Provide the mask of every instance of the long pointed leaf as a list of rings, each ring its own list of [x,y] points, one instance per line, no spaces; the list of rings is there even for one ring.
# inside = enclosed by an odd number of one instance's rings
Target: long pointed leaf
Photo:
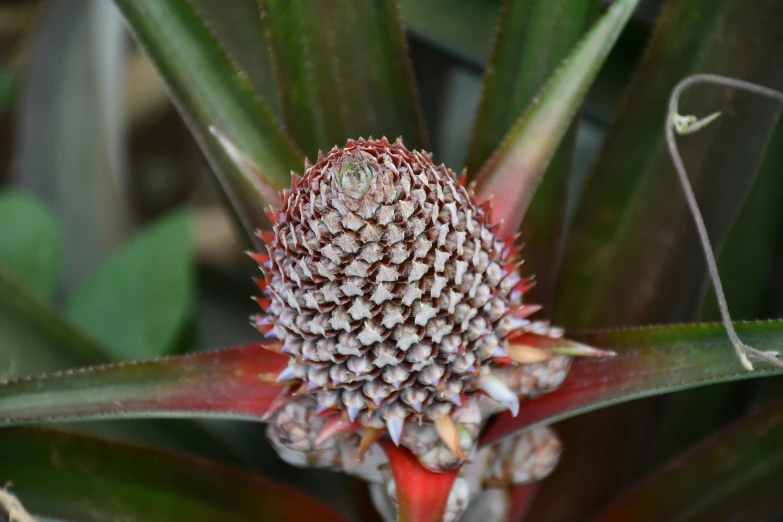
[[[467,161],[467,171],[469,176],[478,172],[550,77],[583,35],[598,12],[599,2],[592,0],[540,0],[520,2],[505,1],[493,50],[484,80],[483,92],[477,113]],[[564,224],[572,152],[576,137],[575,126],[572,130],[563,138],[543,176],[522,225],[525,245],[525,270],[536,276],[537,283],[532,292],[530,299],[549,308],[554,287],[554,279]]]
[[[493,197],[493,204],[497,214],[505,219],[502,232],[513,234],[518,227],[541,178],[574,117],[597,73],[637,4],[639,0],[617,0],[595,25],[554,74],[531,107],[517,120],[502,143],[478,175],[478,194],[483,198]]]
[[[280,189],[288,186],[290,171],[302,169],[302,156],[281,129],[244,75],[229,58],[209,30],[207,23],[187,0],[115,0],[139,42],[154,63],[167,85],[181,113],[213,167],[223,190],[247,231],[251,232],[265,221],[263,205],[241,167],[233,162],[209,131],[210,126],[219,129],[257,167],[267,183]]]
[[[53,519],[92,522],[119,520],[126,522],[242,522],[250,520],[292,522],[307,520],[337,522],[344,519],[329,508],[299,492],[257,475],[196,459],[48,430],[16,428],[0,430],[0,482],[13,481],[13,492],[31,513]]]
[[[491,444],[522,429],[541,424],[548,424],[603,407],[639,398],[722,382],[783,374],[783,370],[762,362],[756,362],[756,371],[745,371],[737,358],[721,324],[707,324],[633,329],[598,332],[576,336],[588,344],[616,351],[618,356],[608,359],[596,359],[580,358],[574,362],[564,384],[553,392],[523,403],[516,418],[504,412],[484,434],[482,444]],[[737,325],[737,332],[751,344],[761,350],[778,350],[783,339],[783,320],[759,323],[741,323]]]
[[[328,2],[314,2],[307,0],[260,0],[279,84],[284,114],[289,128],[309,157],[314,160],[319,150],[326,152],[334,146],[343,146],[348,138],[387,136],[391,140],[401,135],[409,148],[420,148],[426,146],[418,100],[413,85],[413,81],[396,0],[336,0]]]
[[[602,522],[633,520],[639,522],[670,520],[685,522],[724,520],[779,520],[783,512],[780,496],[783,486],[783,405],[778,402],[717,433],[703,443],[675,459],[644,483],[616,501],[611,508],[597,519]]]
[[[476,175],[502,142],[506,135],[558,67],[584,34],[599,5],[596,0],[540,0],[517,2],[506,0],[501,13],[496,39],[485,75],[482,96],[477,112],[466,166],[470,176]]]
[[[226,3],[212,0],[188,0],[193,7],[206,22],[215,38],[240,71],[246,75],[249,82],[275,118],[280,118],[281,114],[277,85],[272,68],[271,58],[264,28],[260,16],[257,0],[231,0],[230,8],[226,8]]]
[[[423,467],[408,449],[396,446],[389,440],[383,439],[381,445],[388,459],[395,480],[398,510],[398,522],[431,522],[443,519],[449,494],[459,471],[456,469],[440,473],[433,472]]]
[[[47,305],[29,294],[19,285],[4,273],[0,266],[0,383],[12,377],[49,372],[86,365],[104,364],[110,361],[108,350],[94,341],[50,309]],[[121,426],[114,424],[87,427],[90,432],[99,432],[113,438],[143,440],[149,444],[168,444],[174,440],[181,448],[217,450],[215,454],[226,454],[220,449],[215,447],[213,438],[198,425],[191,423],[163,426],[140,422],[130,426]]]
[[[773,0],[725,0],[673,0],[666,5],[642,65],[591,174],[575,216],[558,283],[556,321],[573,329],[693,321],[707,287],[707,272],[698,238],[664,141],[664,122],[668,98],[675,84],[691,74],[707,72],[725,75],[781,89],[783,78],[775,58],[783,51],[778,29],[783,21],[783,5]],[[716,86],[698,86],[685,95],[679,105],[682,113],[704,115],[720,110],[724,115],[699,133],[678,138],[678,144],[714,246],[719,250],[752,184],[780,112],[779,104],[750,94]]]
[[[148,418],[189,417],[211,417],[260,420],[286,389],[270,383],[287,362],[289,358],[268,351],[262,345],[254,344],[242,347],[134,363],[121,363],[13,380],[0,386],[0,424],[16,424],[51,421],[65,421],[109,417],[143,417]]]
[[[21,375],[37,372],[58,370],[64,368],[89,364],[100,364],[108,361],[108,357],[102,348],[56,314],[45,304],[30,294],[23,288],[0,267],[0,378],[10,375]]]

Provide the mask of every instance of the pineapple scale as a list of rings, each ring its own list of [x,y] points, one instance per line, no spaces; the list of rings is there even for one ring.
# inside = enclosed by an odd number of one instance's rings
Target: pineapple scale
[[[265,308],[264,331],[278,338],[291,359],[280,379],[300,384],[300,391],[313,394],[321,410],[336,409],[365,426],[388,426],[414,415],[433,421],[449,413],[465,396],[479,391],[482,367],[496,364],[493,358],[506,347],[508,334],[516,326],[508,311],[521,305],[521,292],[513,291],[520,280],[515,267],[509,267],[509,249],[497,237],[487,206],[477,205],[474,194],[460,183],[452,171],[434,164],[428,154],[407,150],[400,140],[392,144],[385,139],[351,141],[306,167],[303,178],[296,178],[291,189],[282,193],[282,207],[274,213],[273,234],[263,234],[270,260],[265,267]]]

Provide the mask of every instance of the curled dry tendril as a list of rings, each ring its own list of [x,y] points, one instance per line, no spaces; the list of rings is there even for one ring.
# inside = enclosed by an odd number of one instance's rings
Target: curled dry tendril
[[[667,144],[696,226],[704,252],[710,276],[716,295],[723,323],[732,344],[743,367],[749,371],[754,370],[749,355],[779,367],[783,367],[783,362],[776,358],[778,352],[762,352],[744,344],[735,331],[730,315],[718,272],[714,254],[705,225],[676,144],[674,131],[681,135],[693,133],[703,128],[721,115],[719,111],[702,118],[691,115],[681,115],[678,111],[679,98],[685,89],[696,84],[715,84],[744,90],[783,102],[783,93],[772,89],[748,82],[713,74],[698,74],[687,78],[679,83],[672,92],[669,101],[665,132]]]

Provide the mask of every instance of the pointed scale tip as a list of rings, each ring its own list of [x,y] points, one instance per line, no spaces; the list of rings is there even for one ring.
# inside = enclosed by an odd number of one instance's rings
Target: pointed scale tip
[[[273,331],[274,325],[269,323],[268,316],[259,314],[257,315],[251,316],[250,324],[259,331],[266,337],[271,338],[277,338]],[[280,353],[281,348],[279,344],[272,347],[266,349],[272,351]]]
[[[480,388],[493,399],[506,405],[515,418],[519,411],[519,398],[507,386],[498,379],[490,374],[485,374],[480,377],[479,382]]]
[[[599,349],[560,337],[553,337],[537,334],[530,332],[526,332],[521,335],[511,335],[511,344],[516,345],[521,345],[535,349],[543,350],[556,355],[563,355],[575,357],[613,357],[617,355],[614,351]]]
[[[522,295],[526,294],[529,291],[536,285],[536,282],[534,281],[522,279],[519,283],[516,284],[512,291],[517,292]]]
[[[399,446],[399,445],[404,427],[404,419],[399,417],[391,416],[385,419],[386,423],[387,429],[391,438],[395,445]]]
[[[499,347],[496,347],[492,355],[493,358],[504,358],[509,357],[509,356],[508,352],[504,349],[502,347],[498,346]]]
[[[262,346],[263,346],[265,350],[275,353],[283,353],[284,345],[279,340],[275,342],[264,342]]]
[[[274,245],[275,234],[273,232],[261,230],[256,230],[256,236],[260,239],[267,245]]]
[[[293,397],[292,393],[290,388],[284,388],[275,398],[268,408],[264,413],[261,418],[264,421],[268,421],[288,404],[289,404]]]
[[[467,458],[460,445],[459,440],[459,436],[456,425],[450,415],[447,414],[434,421],[435,428],[439,436],[448,449],[453,453],[455,457],[461,460],[466,460]]]
[[[510,359],[519,364],[532,364],[547,361],[553,357],[553,352],[521,344],[512,344],[514,343],[508,345],[506,350]]]
[[[559,355],[565,355],[575,357],[616,357],[617,353],[613,351],[600,349],[574,342],[568,341],[566,346],[550,348],[550,351]]]
[[[266,310],[271,304],[271,300],[266,298],[254,296],[250,298],[255,302],[264,310]]]
[[[297,174],[297,173],[292,171],[291,174],[291,187],[292,189],[296,189],[299,185],[303,179],[302,177]],[[306,165],[306,169],[308,167],[307,163]]]
[[[542,309],[541,305],[530,304],[526,305],[522,305],[512,309],[510,313],[512,317],[519,319],[524,319],[534,314]]]
[[[352,423],[353,422],[354,422],[358,416],[359,412],[359,409],[348,405],[347,410],[348,417]]]
[[[295,380],[296,376],[294,370],[289,366],[288,366],[280,372],[276,377],[276,382],[280,383]]]
[[[372,446],[380,437],[382,433],[381,429],[370,427],[365,427],[358,446],[357,457],[357,463],[363,463],[366,455]]]
[[[263,266],[271,260],[269,256],[255,252],[251,251],[245,251],[245,254],[255,261],[259,265]]]
[[[351,433],[357,431],[362,428],[359,424],[352,422],[347,422],[338,415],[333,415],[326,420],[324,426],[319,433],[314,442],[314,447],[319,448],[330,439],[340,434],[347,433]]]
[[[246,251],[245,254],[247,255],[257,263],[262,272],[266,274],[272,267],[272,262],[269,256],[254,252]]]
[[[268,288],[268,284],[265,278],[253,278],[254,282],[261,291],[267,291]]]

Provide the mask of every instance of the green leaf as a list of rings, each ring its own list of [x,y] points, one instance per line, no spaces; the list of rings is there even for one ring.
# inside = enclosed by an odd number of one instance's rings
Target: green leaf
[[[40,298],[47,299],[51,296],[56,287],[59,270],[62,242],[57,222],[48,209],[34,198],[24,193],[9,190],[0,192],[0,265],[11,276],[28,289],[31,293]]]
[[[783,406],[779,401],[774,404],[717,433],[706,441],[672,461],[642,484],[620,498],[596,520],[603,522],[632,520],[638,522],[669,520],[683,522],[726,520],[779,520],[783,513],[780,495],[783,484]]]
[[[485,162],[477,177],[477,193],[482,200],[493,196],[493,210],[505,220],[500,232],[509,235],[516,232],[537,186],[607,55],[636,7],[638,0],[618,0],[608,10],[570,54],[563,64],[551,77],[532,105],[517,119],[503,141],[489,160]]]
[[[587,344],[618,352],[614,358],[579,358],[575,360],[563,385],[555,391],[523,403],[517,417],[511,417],[508,412],[501,414],[483,435],[482,444],[491,444],[522,429],[537,425],[546,425],[590,411],[635,399],[723,382],[783,374],[783,369],[756,360],[754,371],[744,371],[721,324],[704,324],[603,331],[570,335]],[[778,350],[783,340],[783,320],[754,323],[737,323],[736,328],[739,335],[758,350]]]
[[[210,126],[216,128],[259,168],[266,182],[281,190],[289,185],[290,171],[302,169],[302,156],[285,134],[242,72],[229,57],[210,31],[208,23],[187,0],[115,0],[139,42],[155,65],[166,83],[181,113],[211,164],[222,189],[246,231],[252,238],[252,232],[266,222],[263,203],[242,171],[225,152],[209,131]]]
[[[467,163],[469,175],[474,175],[478,173],[528,106],[534,102],[535,97],[568,54],[579,42],[598,10],[599,4],[596,0],[534,0],[523,2],[506,2],[501,14],[495,42],[484,79],[482,98],[477,113]]]
[[[280,88],[283,110],[288,127],[308,156],[314,160],[319,150],[326,152],[334,146],[343,146],[348,138],[354,139],[385,136],[393,141],[400,135],[410,149],[426,147],[418,99],[415,92],[397,5],[394,1],[335,0],[327,3],[304,0],[260,0],[261,7]]]
[[[106,362],[108,358],[101,347],[49,309],[45,303],[31,294],[0,267],[0,378],[55,370],[82,365]]]
[[[779,204],[783,193],[783,177],[779,176],[783,168],[783,148],[771,145],[767,150],[750,193],[720,252],[718,266],[726,296],[733,318],[737,320],[748,320],[767,317],[779,317],[783,312],[774,290],[778,285],[780,241],[780,231],[783,227],[783,207]],[[708,292],[700,315],[705,320],[716,320],[720,317],[714,293]],[[779,123],[769,143],[776,144],[783,143],[783,125]]]
[[[492,39],[502,3],[502,0],[401,0],[402,15],[405,25],[409,32],[442,48],[447,49],[476,64],[484,64],[489,56]]]
[[[209,29],[238,69],[247,77],[248,81],[275,118],[281,118],[281,111],[272,64],[264,28],[261,19],[257,0],[231,0],[231,7],[226,9],[226,4],[212,0],[188,0],[199,15],[208,25]]]
[[[777,2],[765,0],[713,2],[709,0],[670,1],[664,11],[644,61],[589,180],[576,213],[559,280],[555,320],[570,327],[592,327],[693,320],[706,290],[706,267],[700,245],[664,141],[664,123],[669,95],[675,84],[691,74],[705,72],[720,74],[777,88],[783,87],[783,80],[772,58],[783,51],[783,44],[777,36],[783,16]],[[773,102],[723,87],[701,86],[689,90],[679,104],[681,113],[703,116],[719,110],[724,112],[720,119],[696,134],[677,139],[714,246],[719,249],[752,184],[779,115],[779,107]]]
[[[67,317],[77,326],[103,344],[115,359],[124,360],[155,357],[167,353],[171,350],[187,319],[193,295],[194,264],[189,216],[188,212],[180,211],[164,218],[143,230],[111,256],[104,266],[78,289],[67,307]]]
[[[263,420],[281,394],[286,394],[288,389],[275,383],[275,377],[288,362],[288,357],[268,351],[261,344],[134,363],[119,363],[14,380],[0,386],[0,424],[34,423],[48,421],[67,421],[110,417],[151,418],[213,418],[249,420]]]
[[[29,293],[0,267],[0,383],[12,377],[56,371],[68,368],[106,363],[110,360],[107,350],[50,309],[46,304]],[[198,449],[223,457],[227,455],[225,449],[215,444],[214,438],[198,425],[187,423],[156,425],[137,421],[132,425],[112,423],[104,423],[83,429],[93,432],[98,431],[114,438],[142,440],[147,444],[164,444],[190,450]]]
[[[0,431],[0,481],[13,481],[12,491],[32,514],[59,520],[77,520],[87,522],[113,520],[128,522],[194,522],[266,520],[298,522],[304,520],[336,522],[344,519],[322,504],[288,487],[253,474],[215,464],[207,461],[52,431],[17,428]]]
[[[55,0],[42,7],[35,36],[31,41],[20,92],[19,115],[14,141],[13,176],[18,186],[39,198],[57,215],[67,247],[63,252],[60,286],[67,295],[121,242],[128,223],[128,217],[121,191],[125,184],[126,140],[124,134],[122,72],[125,66],[124,33],[122,19],[114,6],[103,0],[85,0],[74,4],[66,0]]]
[[[539,0],[523,2],[505,2],[494,47],[485,76],[482,97],[477,113],[467,163],[468,176],[477,173],[502,141],[514,123],[531,103],[550,77],[583,35],[598,12],[599,2],[592,0]],[[553,289],[557,254],[562,237],[572,152],[576,136],[574,127],[559,145],[543,177],[523,222],[526,271],[536,275],[537,284],[530,299],[549,308]]]

